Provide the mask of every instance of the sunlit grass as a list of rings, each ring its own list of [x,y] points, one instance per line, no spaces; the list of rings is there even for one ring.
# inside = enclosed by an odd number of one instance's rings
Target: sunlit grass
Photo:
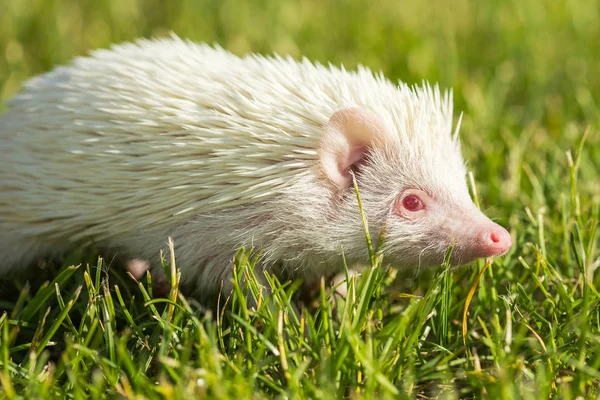
[[[270,278],[270,291],[263,290],[252,276],[256,253],[240,252],[236,258],[236,291],[215,316],[179,292],[176,263],[167,255],[168,296],[155,297],[150,278],[140,282],[98,260],[93,250],[73,251],[61,269],[49,267],[30,279],[2,279],[0,287],[0,369],[0,397],[49,398],[135,398],[249,398],[432,397],[455,398],[597,398],[600,394],[600,317],[598,228],[600,217],[600,73],[600,9],[597,2],[513,0],[504,2],[455,0],[426,2],[322,1],[150,1],[0,0],[0,100],[8,100],[26,79],[93,49],[140,36],[166,35],[170,30],[190,39],[217,43],[234,52],[276,52],[354,67],[359,63],[384,72],[389,78],[413,83],[426,79],[454,89],[456,114],[464,112],[461,135],[465,157],[477,183],[474,195],[486,213],[510,230],[514,245],[507,256],[460,269],[444,266],[430,271],[390,270],[373,248],[372,267],[349,281],[348,299],[331,301],[325,284],[309,308],[299,311],[291,297],[299,285]]]

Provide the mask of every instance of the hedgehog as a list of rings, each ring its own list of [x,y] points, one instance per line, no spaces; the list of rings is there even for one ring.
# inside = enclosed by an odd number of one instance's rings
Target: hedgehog
[[[173,239],[181,279],[205,299],[231,287],[232,259],[241,247],[261,249],[259,267],[283,279],[301,279],[308,285],[342,270],[342,251],[349,265],[368,261],[364,229],[353,182],[355,178],[373,241],[385,232],[382,251],[388,264],[416,268],[441,264],[450,246],[453,266],[506,253],[512,245],[509,233],[482,213],[470,198],[458,133],[460,118],[454,130],[452,93],[426,83],[415,86],[396,84],[364,67],[351,70],[288,57],[255,55],[237,56],[217,46],[194,43],[174,36],[160,39],[144,39],[99,50],[28,81],[0,117],[0,274],[21,270],[41,258],[57,256],[74,247],[92,243],[110,252],[160,268],[160,250],[167,251],[168,237]]]

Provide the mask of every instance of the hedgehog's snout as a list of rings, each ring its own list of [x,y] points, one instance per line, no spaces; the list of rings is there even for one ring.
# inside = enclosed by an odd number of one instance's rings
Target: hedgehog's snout
[[[483,258],[503,255],[511,248],[512,244],[511,236],[506,229],[490,220],[481,213],[477,219],[466,220],[462,228],[461,232],[457,232],[455,237],[457,246],[458,254],[462,263],[479,258]]]
[[[492,223],[492,225],[481,230],[478,247],[481,253],[481,257],[487,257],[501,255],[507,252],[512,245],[512,243],[510,235],[506,229],[497,224]]]

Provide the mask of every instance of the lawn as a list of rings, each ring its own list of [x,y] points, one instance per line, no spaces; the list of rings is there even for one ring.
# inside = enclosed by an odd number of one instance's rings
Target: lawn
[[[324,286],[309,307],[296,314],[291,299],[298,283],[271,281],[275,295],[265,298],[252,276],[255,253],[241,251],[236,259],[237,285],[227,310],[214,316],[178,291],[176,261],[165,253],[165,269],[172,282],[167,297],[154,296],[150,276],[139,283],[101,259],[95,249],[75,249],[60,266],[49,264],[27,277],[0,280],[0,398],[126,398],[173,399],[202,398],[487,398],[491,399],[600,398],[600,233],[600,3],[596,0],[555,0],[434,0],[429,2],[384,0],[265,0],[250,2],[235,0],[94,0],[0,0],[0,100],[7,101],[27,79],[96,48],[140,37],[163,36],[172,31],[185,38],[219,44],[234,53],[280,53],[353,68],[360,64],[407,83],[434,82],[453,90],[456,119],[463,112],[461,135],[463,151],[473,177],[472,194],[485,213],[510,230],[514,245],[506,256],[458,268],[447,265],[424,271],[390,269],[374,247],[372,262],[359,279],[350,279],[348,298],[328,301],[329,291]],[[247,306],[246,296],[257,298],[257,308]]]

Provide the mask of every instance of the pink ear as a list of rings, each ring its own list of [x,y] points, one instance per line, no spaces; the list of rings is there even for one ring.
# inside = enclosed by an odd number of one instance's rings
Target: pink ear
[[[383,135],[385,130],[382,123],[378,117],[360,108],[347,108],[335,112],[326,126],[319,151],[319,155],[322,169],[327,178],[340,189],[344,189],[350,186],[352,182],[350,172],[353,167],[363,161],[369,149],[377,139]]]

